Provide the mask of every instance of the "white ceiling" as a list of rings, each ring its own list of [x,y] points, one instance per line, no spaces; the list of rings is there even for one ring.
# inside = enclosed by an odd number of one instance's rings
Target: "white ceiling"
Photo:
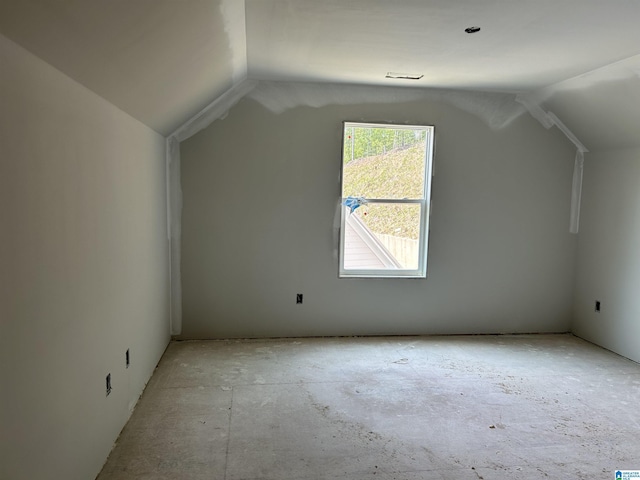
[[[546,91],[543,100],[563,111],[565,123],[582,131],[581,117],[590,114],[589,107],[601,109],[607,100],[583,102],[591,90],[606,98],[602,85],[607,82],[605,73],[598,85],[587,88],[580,82],[572,90],[570,79],[632,57],[640,54],[640,0],[385,0],[159,0],[0,0],[0,32],[160,133],[167,134],[245,77],[258,79],[325,82],[511,92]],[[630,110],[638,109],[618,97],[622,90],[633,99],[640,98],[640,83],[637,73],[625,76],[623,86],[609,82],[616,90],[618,103]],[[385,79],[388,71],[425,74],[418,82]],[[470,26],[481,26],[481,32],[469,35],[463,30]],[[557,95],[570,92],[564,97],[576,102],[575,110]],[[623,139],[608,137],[607,143],[628,141],[633,132]],[[553,85],[563,85],[556,92]]]
[[[510,91],[530,90],[546,86],[640,53],[640,2],[624,0],[392,0],[246,0],[247,45],[249,74],[256,78],[377,84],[408,83],[384,79],[388,71],[425,74],[421,81],[409,82],[412,86]],[[480,26],[482,31],[474,34],[465,33],[465,27]]]

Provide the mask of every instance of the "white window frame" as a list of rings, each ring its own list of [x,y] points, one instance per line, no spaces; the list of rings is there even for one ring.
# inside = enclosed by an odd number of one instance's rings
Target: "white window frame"
[[[418,269],[398,269],[394,268],[380,269],[344,269],[345,251],[345,223],[350,213],[349,209],[343,205],[346,198],[342,198],[339,258],[339,278],[426,278],[427,270],[429,223],[431,212],[431,191],[433,172],[433,158],[435,127],[427,125],[414,125],[379,123],[349,122],[343,122],[342,136],[343,135],[340,190],[342,196],[343,189],[343,176],[345,160],[344,155],[345,148],[344,141],[346,129],[352,127],[401,129],[406,130],[426,130],[425,152],[424,187],[423,197],[419,199],[388,199],[364,197],[367,203],[396,204],[419,204],[421,208],[419,234],[419,254]]]

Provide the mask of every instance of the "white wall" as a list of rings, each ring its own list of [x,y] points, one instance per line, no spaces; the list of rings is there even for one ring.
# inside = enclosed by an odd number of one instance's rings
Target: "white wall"
[[[629,149],[587,154],[585,164],[575,303],[575,315],[573,331],[578,335],[636,361],[640,361],[640,263],[640,149]],[[601,312],[596,314],[594,307],[596,299],[601,302]]]
[[[164,138],[0,35],[0,321],[0,479],[90,479],[96,476],[169,340]],[[111,372],[114,391],[107,398],[104,377]],[[132,367],[125,369],[125,349],[131,350]]]
[[[575,150],[557,129],[546,130],[525,114],[498,132],[490,129],[479,118],[447,104],[427,100],[408,103],[293,108],[277,115],[247,98],[232,109],[228,117],[182,143],[182,185],[184,193],[182,263],[184,338],[316,335],[525,332],[565,332],[571,325],[576,238],[568,233],[572,170]],[[428,279],[338,279],[333,222],[338,198],[342,124],[344,120],[435,124],[436,130],[435,172]],[[295,305],[296,293],[304,293],[304,305]]]

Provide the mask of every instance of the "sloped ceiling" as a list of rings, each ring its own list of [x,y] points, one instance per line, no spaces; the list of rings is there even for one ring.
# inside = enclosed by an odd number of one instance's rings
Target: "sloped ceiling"
[[[221,0],[0,0],[0,32],[69,76],[160,133],[168,134],[246,75],[246,38],[244,26],[244,2]]]
[[[0,32],[160,133],[169,134],[199,110],[244,79],[304,81],[528,93],[546,110],[553,110],[589,149],[614,148],[639,145],[634,127],[640,120],[637,107],[640,96],[637,61],[640,50],[640,2],[633,0],[349,0],[0,0]],[[417,82],[385,79],[386,72],[423,74]],[[479,33],[466,34],[465,27],[481,26]]]
[[[529,93],[544,110],[552,111],[565,122],[586,147],[593,151],[632,148],[640,147],[640,54],[616,63]]]

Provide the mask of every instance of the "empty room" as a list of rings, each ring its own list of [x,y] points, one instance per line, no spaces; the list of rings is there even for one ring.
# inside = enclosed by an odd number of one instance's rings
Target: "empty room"
[[[0,0],[0,441],[0,480],[222,479],[243,480],[640,479],[640,129],[640,3],[627,0],[79,0]]]

